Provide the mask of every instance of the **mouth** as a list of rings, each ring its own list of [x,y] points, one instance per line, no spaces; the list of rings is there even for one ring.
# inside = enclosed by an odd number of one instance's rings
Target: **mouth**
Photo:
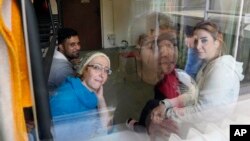
[[[165,56],[160,56],[160,62],[165,62],[169,60],[168,57],[164,55]]]
[[[160,59],[164,59],[168,57],[167,56],[162,54],[160,54],[159,57]]]
[[[78,51],[76,52],[74,52],[74,54],[79,55],[80,52]]]
[[[203,54],[205,52],[196,52],[199,54]]]
[[[96,82],[102,84],[103,80],[101,79],[95,79]]]

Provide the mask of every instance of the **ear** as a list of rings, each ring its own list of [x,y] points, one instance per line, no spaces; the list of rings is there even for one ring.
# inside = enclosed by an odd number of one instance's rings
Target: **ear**
[[[58,45],[58,50],[61,52],[65,51],[64,50],[63,45],[61,44]]]
[[[82,71],[82,78],[83,80],[86,76],[87,74],[88,76],[88,67],[85,67]]]
[[[85,73],[87,73],[89,68],[87,67],[86,67],[82,70],[82,74],[83,76],[87,74]]]
[[[219,40],[215,40],[215,42],[214,43],[216,48],[219,48],[220,44],[220,41]]]

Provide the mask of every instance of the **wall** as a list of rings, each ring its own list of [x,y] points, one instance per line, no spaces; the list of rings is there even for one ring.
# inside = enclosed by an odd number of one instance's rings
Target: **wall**
[[[102,0],[102,6],[101,4],[102,10],[102,32],[103,44],[104,48],[118,47],[121,46],[121,41],[124,40],[129,40],[128,35],[128,29],[130,24],[131,18],[131,8],[130,6],[131,0]]]
[[[117,46],[122,46],[121,41],[123,40],[127,40],[130,46],[131,45],[136,45],[137,40],[139,35],[147,32],[147,14],[150,13],[150,4],[152,0],[115,0],[114,6],[115,6],[114,10],[115,14],[114,13],[115,28],[115,32],[117,35]]]
[[[113,39],[113,42],[112,39],[109,42],[108,38],[112,38],[110,35],[115,35],[114,28],[114,18],[113,11],[114,13],[113,5],[113,1],[115,0],[101,0],[101,19],[102,17],[101,21],[102,35],[102,39],[103,43],[102,44],[104,48],[110,48],[115,46],[115,36],[113,36],[114,41]]]
[[[131,0],[114,0],[114,28],[116,36],[116,46],[120,46],[122,45],[121,42],[123,40],[127,40],[128,42],[128,29],[130,24],[131,18],[131,8],[130,6]]]
[[[145,33],[146,23],[145,19],[140,16],[144,14],[149,11],[147,10],[149,9],[149,5],[152,0],[100,0],[101,8],[101,16],[102,38],[102,44],[103,48],[109,48],[122,46],[121,41],[126,39],[129,43],[129,45],[135,45],[135,43],[139,34],[144,33]],[[57,9],[56,0],[51,0],[51,3],[53,14],[57,14]],[[115,38],[114,42],[108,40],[108,37],[110,37],[110,35],[114,35],[113,37]]]
[[[128,31],[128,39],[131,45],[136,45],[137,40],[139,35],[144,34],[148,32],[149,24],[148,15],[151,11],[150,10],[150,4],[152,0],[132,0],[131,3],[130,8],[131,6],[131,20]]]
[[[102,0],[102,13],[103,17],[102,20],[103,42],[104,48],[118,47],[122,47],[121,41],[124,40],[128,41],[129,45],[135,45],[137,39],[139,35],[146,32],[146,23],[145,14],[150,11],[149,10],[150,2],[153,0]],[[111,45],[109,41],[107,40],[109,34],[113,34],[115,37],[115,44]]]

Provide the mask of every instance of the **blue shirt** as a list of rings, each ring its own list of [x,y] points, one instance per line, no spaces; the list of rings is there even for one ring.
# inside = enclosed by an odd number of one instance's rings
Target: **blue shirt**
[[[98,101],[95,93],[90,91],[84,86],[79,78],[73,77],[67,77],[63,83],[59,86],[55,93],[51,96],[50,97],[50,104],[51,112],[53,117],[56,116],[69,114],[87,111],[90,110],[96,109],[97,105],[98,105]]]

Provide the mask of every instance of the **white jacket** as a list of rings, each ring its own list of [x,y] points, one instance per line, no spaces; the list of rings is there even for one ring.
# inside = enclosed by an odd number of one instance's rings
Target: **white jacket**
[[[237,62],[231,55],[225,55],[218,58],[203,65],[200,70],[196,78],[196,80],[199,91],[197,95],[193,94],[186,94],[176,97],[184,103],[184,108],[172,108],[167,111],[166,116],[169,118],[177,119],[181,119],[190,121],[190,117],[195,118],[195,122],[198,119],[204,120],[205,118],[208,120],[217,120],[218,118],[222,118],[232,112],[232,107],[231,105],[235,104],[238,98],[240,86],[240,82],[244,77],[242,73],[243,69],[242,67],[243,63]]]

